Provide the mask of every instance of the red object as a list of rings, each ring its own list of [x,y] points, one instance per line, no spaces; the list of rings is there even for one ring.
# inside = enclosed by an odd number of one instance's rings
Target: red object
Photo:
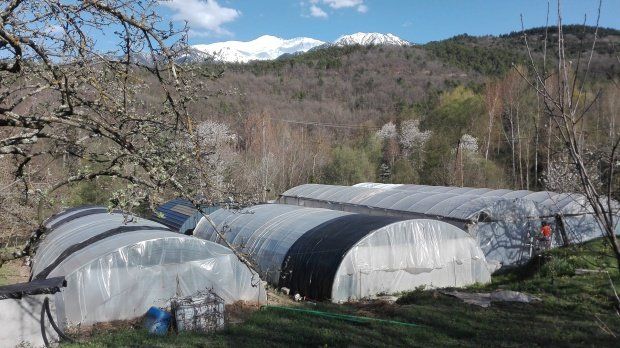
[[[552,231],[550,226],[548,225],[542,227],[541,232],[542,233],[544,237],[548,238],[551,237]]]

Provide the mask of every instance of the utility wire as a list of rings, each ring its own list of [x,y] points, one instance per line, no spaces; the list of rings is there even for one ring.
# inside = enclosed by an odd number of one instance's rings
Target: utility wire
[[[268,119],[275,121],[283,122],[288,123],[305,125],[336,128],[360,129],[379,129],[382,127],[370,126],[359,125],[345,124],[327,123],[308,121],[299,121],[291,120],[276,118],[268,117]]]
[[[299,121],[279,118],[265,117],[270,120],[287,123],[314,126],[331,128],[352,129],[361,129],[378,130],[382,128],[377,126],[370,126],[359,124],[358,125],[348,124],[325,123],[316,121]],[[533,138],[526,136],[521,137],[516,137],[508,139],[499,139],[500,142],[508,143],[517,142],[521,140],[530,140]]]

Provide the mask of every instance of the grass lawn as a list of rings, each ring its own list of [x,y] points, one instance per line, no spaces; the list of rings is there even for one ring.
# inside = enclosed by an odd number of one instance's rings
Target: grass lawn
[[[508,289],[526,292],[542,298],[542,302],[528,304],[516,303],[495,303],[488,309],[466,304],[433,290],[418,290],[403,294],[395,304],[378,301],[357,304],[335,305],[330,303],[304,304],[300,308],[378,318],[418,324],[419,327],[374,322],[364,323],[267,308],[252,313],[244,323],[232,326],[223,331],[211,335],[190,334],[170,335],[164,338],[149,336],[143,329],[122,329],[96,333],[82,343],[62,345],[65,347],[114,347],[121,346],[144,347],[263,346],[486,346],[620,346],[620,340],[612,335],[620,335],[620,319],[613,305],[613,294],[606,274],[575,275],[575,268],[601,268],[611,270],[614,283],[620,287],[620,281],[613,258],[598,256],[603,244],[600,240],[577,247],[552,251],[550,261],[539,264],[535,262],[522,268],[494,277],[493,284],[471,287],[467,291],[491,291],[497,289]]]

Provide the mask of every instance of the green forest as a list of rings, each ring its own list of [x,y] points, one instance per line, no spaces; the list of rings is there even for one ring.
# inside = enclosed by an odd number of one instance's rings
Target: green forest
[[[328,46],[270,61],[258,61],[242,64],[208,61],[187,63],[181,67],[192,72],[188,82],[193,89],[187,101],[188,127],[196,130],[198,145],[205,150],[195,156],[205,159],[200,168],[192,165],[191,156],[175,156],[171,150],[186,151],[164,138],[153,140],[152,154],[163,157],[169,148],[172,164],[213,195],[209,200],[215,202],[233,197],[239,201],[256,202],[271,200],[287,189],[304,183],[316,183],[349,185],[364,182],[406,183],[570,192],[580,192],[578,173],[567,152],[559,125],[547,115],[544,102],[532,81],[534,73],[546,70],[546,87],[553,92],[557,87],[557,27],[533,29],[496,36],[459,35],[446,40],[411,46]],[[618,50],[620,30],[599,28],[591,56],[595,27],[569,25],[563,28],[566,55],[579,77],[583,115],[576,126],[586,165],[597,187],[618,199],[620,195],[618,176],[610,181],[610,153],[620,128],[620,60]],[[56,190],[44,207],[28,207],[18,188],[6,194],[7,211],[18,212],[19,218],[6,213],[4,240],[23,239],[23,221],[39,221],[55,207],[85,204],[110,204],[117,207],[124,197],[109,193],[123,190],[141,204],[132,208],[146,214],[151,207],[177,195],[176,190],[162,189],[156,198],[113,176],[94,176],[89,180],[79,180]],[[31,174],[30,179],[44,184],[78,171],[98,169],[96,160],[69,152],[49,163],[30,162],[48,169]],[[134,77],[146,79],[135,92],[137,113],[152,114],[160,111],[161,90],[137,70]],[[10,183],[15,173],[8,169],[19,164],[11,162],[0,174],[0,181]]]
[[[579,189],[569,180],[560,180],[575,173],[558,134],[557,126],[545,115],[543,102],[527,79],[536,67],[546,66],[552,72],[558,54],[552,49],[557,36],[555,28],[534,28],[523,32],[481,37],[461,35],[442,41],[406,47],[367,46],[327,47],[273,61],[222,65],[211,62],[201,65],[205,76],[220,75],[205,92],[215,96],[199,103],[202,117],[224,123],[239,136],[236,146],[238,166],[230,168],[230,175],[240,179],[249,191],[267,189],[271,198],[290,187],[307,182],[348,185],[366,181],[539,190],[569,191]],[[589,65],[584,98],[592,102],[579,126],[583,131],[582,146],[589,148],[589,163],[602,185],[605,181],[603,161],[619,122],[618,106],[620,68],[617,46],[620,42],[620,31],[602,28],[598,30],[596,46]],[[593,41],[595,27],[565,26],[566,53],[585,62]],[[266,180],[254,177],[254,184],[244,172],[243,167],[256,173],[257,167]],[[548,80],[550,87],[555,81],[551,72]],[[545,36],[548,49],[544,56]]]

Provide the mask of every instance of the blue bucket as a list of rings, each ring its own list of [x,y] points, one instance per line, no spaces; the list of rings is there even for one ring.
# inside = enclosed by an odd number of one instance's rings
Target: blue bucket
[[[170,326],[172,317],[171,314],[159,308],[155,307],[151,307],[147,312],[145,316],[144,327],[152,334],[162,336],[166,335]]]

